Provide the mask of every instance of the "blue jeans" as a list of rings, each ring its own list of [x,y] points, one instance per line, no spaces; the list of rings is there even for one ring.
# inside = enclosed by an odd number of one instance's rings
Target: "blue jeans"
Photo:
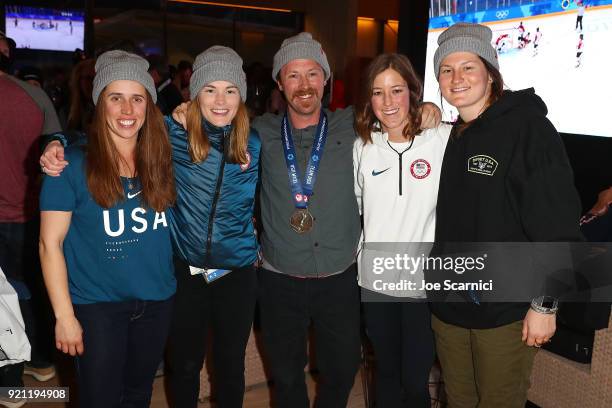
[[[110,302],[74,305],[75,314],[83,329],[84,353],[76,358],[80,408],[149,407],[153,382],[156,370],[161,360],[169,329],[174,297],[163,301],[147,301],[137,300],[121,302]]]

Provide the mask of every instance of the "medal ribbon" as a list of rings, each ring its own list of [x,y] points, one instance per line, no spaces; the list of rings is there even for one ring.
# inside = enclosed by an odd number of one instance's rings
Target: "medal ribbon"
[[[312,195],[327,136],[328,127],[326,114],[321,110],[320,118],[317,127],[317,133],[312,148],[303,183],[300,179],[297,163],[297,158],[287,114],[283,117],[281,132],[283,140],[283,148],[287,167],[293,202],[296,208],[305,209],[308,207],[308,199]]]

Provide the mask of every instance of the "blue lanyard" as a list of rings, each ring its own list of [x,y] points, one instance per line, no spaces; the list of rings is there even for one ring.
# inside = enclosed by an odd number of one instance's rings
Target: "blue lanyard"
[[[288,118],[287,113],[283,118],[281,130],[283,141],[283,147],[287,168],[292,197],[295,207],[304,209],[308,207],[308,199],[312,195],[327,136],[327,117],[322,109],[317,129],[317,133],[312,148],[303,183],[301,181],[298,172],[297,159]]]

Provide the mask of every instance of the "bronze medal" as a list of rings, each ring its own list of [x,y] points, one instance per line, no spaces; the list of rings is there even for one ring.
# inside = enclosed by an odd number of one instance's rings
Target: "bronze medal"
[[[306,209],[296,209],[291,216],[290,220],[290,224],[292,228],[296,233],[300,234],[308,232],[312,229],[314,220],[310,212]]]

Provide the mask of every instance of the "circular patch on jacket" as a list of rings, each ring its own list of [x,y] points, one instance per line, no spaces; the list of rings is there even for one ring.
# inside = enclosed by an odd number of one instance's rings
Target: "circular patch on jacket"
[[[295,201],[298,202],[308,202],[308,196],[303,194],[298,193],[296,194],[295,195]]]
[[[422,179],[427,177],[431,172],[431,166],[426,160],[422,159],[414,160],[410,166],[410,171],[413,177],[417,179]]]
[[[251,156],[249,152],[247,150],[246,154],[247,162],[243,164],[240,165],[241,171],[245,171],[249,168],[251,161]]]

